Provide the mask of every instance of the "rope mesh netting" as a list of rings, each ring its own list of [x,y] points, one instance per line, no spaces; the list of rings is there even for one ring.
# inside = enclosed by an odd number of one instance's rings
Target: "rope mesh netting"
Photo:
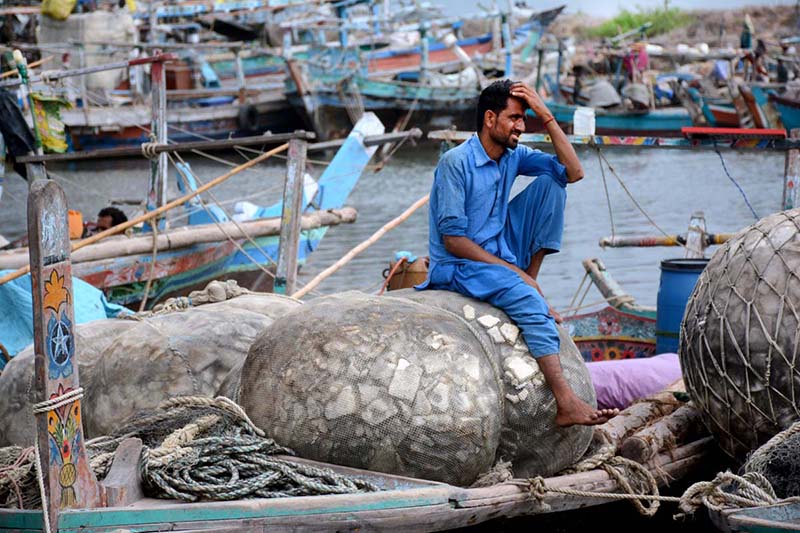
[[[227,398],[179,397],[164,402],[156,409],[140,412],[124,422],[112,434],[87,441],[86,447],[92,468],[100,480],[108,474],[116,449],[124,439],[136,437],[144,443],[141,463],[143,487],[147,496],[185,501],[263,498],[331,494],[344,494],[377,491],[378,487],[359,477],[341,475],[327,468],[321,468],[279,457],[294,452],[277,444],[254,425],[240,407]],[[31,509],[41,505],[33,466],[31,448],[9,447],[0,449],[0,506]]]
[[[800,402],[797,397],[800,386],[799,350],[800,340],[800,208],[769,216],[740,232],[716,252],[700,277],[688,303],[681,328],[680,357],[687,389],[697,406],[701,409],[705,423],[716,437],[722,449],[732,456],[740,458],[800,418]]]

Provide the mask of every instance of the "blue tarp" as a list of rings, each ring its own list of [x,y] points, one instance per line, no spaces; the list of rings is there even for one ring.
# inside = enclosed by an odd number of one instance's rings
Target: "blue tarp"
[[[14,356],[33,342],[33,327],[31,282],[30,273],[9,282],[0,285],[0,340],[10,355]],[[122,313],[129,311],[124,307],[108,302],[100,290],[77,278],[73,277],[74,314],[76,323],[79,324],[95,320],[115,317]],[[11,271],[0,270],[0,277]],[[5,365],[0,357],[0,369]]]

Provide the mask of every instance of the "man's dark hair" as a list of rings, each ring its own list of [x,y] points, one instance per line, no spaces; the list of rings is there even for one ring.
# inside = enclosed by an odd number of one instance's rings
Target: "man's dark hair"
[[[107,216],[112,218],[112,227],[125,222],[128,220],[126,215],[119,209],[115,207],[106,207],[101,210],[98,214],[98,218]]]
[[[484,89],[480,94],[477,109],[476,124],[478,133],[482,130],[485,111],[490,110],[498,114],[506,108],[511,88],[514,82],[509,79],[499,81],[495,81]]]

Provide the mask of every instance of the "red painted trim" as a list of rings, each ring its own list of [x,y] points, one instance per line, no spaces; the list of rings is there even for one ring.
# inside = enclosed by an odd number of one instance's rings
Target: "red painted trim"
[[[713,137],[763,137],[786,138],[786,131],[782,129],[748,128],[724,128],[702,127],[681,127],[681,133],[687,138],[708,136]]]

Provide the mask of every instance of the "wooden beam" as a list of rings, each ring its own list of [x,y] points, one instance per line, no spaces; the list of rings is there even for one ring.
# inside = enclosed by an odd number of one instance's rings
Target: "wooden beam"
[[[797,206],[797,189],[800,184],[800,150],[796,148],[790,150],[786,153],[784,181],[781,206],[785,210],[792,209]],[[800,140],[800,129],[796,128],[791,130],[790,137],[793,140]]]
[[[201,226],[185,226],[158,233],[156,241],[157,252],[178,249],[198,244],[225,241],[228,237],[238,240],[244,239],[248,236],[255,238],[280,234],[281,218],[266,218],[236,223],[232,222],[223,222],[218,224],[205,224]],[[152,235],[146,234],[129,238],[125,237],[113,238],[84,247],[72,253],[72,263],[76,264],[132,255],[151,253],[153,245]],[[340,209],[312,212],[301,217],[301,229],[305,231],[321,227],[355,222],[357,215],[355,208],[345,207]],[[16,269],[27,265],[27,254],[23,251],[10,250],[5,252],[0,252],[0,269]]]
[[[101,492],[86,456],[81,416],[80,387],[75,347],[72,281],[66,199],[62,189],[56,182],[49,180],[36,180],[31,186],[28,199],[28,229],[33,303],[36,397],[40,403],[36,412],[37,445],[46,501],[43,509],[51,527],[57,527],[60,510],[72,508],[92,508],[101,506]]]
[[[267,134],[256,136],[219,140],[189,142],[170,144],[163,144],[153,147],[153,152],[157,154],[166,153],[185,152],[195,150],[221,150],[239,146],[246,146],[276,144],[283,143],[296,138],[311,140],[315,137],[314,133],[298,130],[292,133],[276,134]],[[49,154],[41,156],[24,156],[16,159],[20,163],[45,162],[57,162],[94,159],[102,159],[124,157],[134,157],[142,155],[142,150],[140,146],[99,150],[72,152],[61,154]]]
[[[300,228],[303,205],[304,179],[307,150],[307,142],[297,139],[292,139],[289,143],[287,166],[287,173],[284,186],[278,261],[273,291],[277,293],[290,295],[294,293],[297,273],[297,257],[300,238]]]

